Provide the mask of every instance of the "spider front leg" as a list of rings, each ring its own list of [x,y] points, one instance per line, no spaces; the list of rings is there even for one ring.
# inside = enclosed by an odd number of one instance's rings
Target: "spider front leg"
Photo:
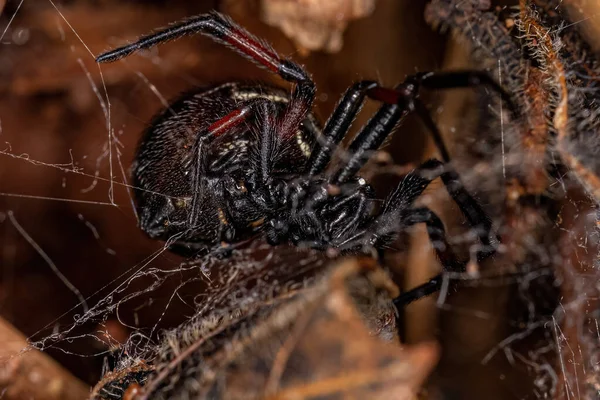
[[[314,176],[320,174],[325,168],[330,160],[333,149],[342,141],[363,104],[366,97],[396,107],[386,107],[387,112],[373,119],[374,124],[363,131],[372,132],[373,127],[380,132],[383,139],[390,133],[389,124],[381,124],[382,119],[391,118],[396,121],[395,113],[408,111],[397,107],[402,99],[409,98],[409,110],[413,107],[431,133],[443,161],[448,162],[450,157],[443,141],[442,136],[429,114],[425,106],[417,99],[418,93],[414,82],[425,83],[425,87],[437,84],[443,89],[448,81],[457,78],[461,86],[465,80],[467,85],[477,82],[485,82],[500,92],[503,99],[507,97],[492,79],[483,74],[476,72],[466,72],[462,73],[448,73],[441,76],[432,74],[420,75],[410,78],[403,84],[393,89],[380,86],[377,82],[367,80],[354,83],[346,92],[333,111],[325,126],[322,139],[315,143],[309,162],[309,175]],[[379,146],[381,141],[375,140],[370,146]],[[437,79],[431,82],[424,77],[429,77]],[[380,121],[379,126],[375,121]],[[366,141],[365,138],[358,142]]]
[[[347,89],[341,100],[339,101],[324,127],[322,137],[320,141],[316,141],[314,147],[311,152],[311,156],[308,162],[309,168],[309,175],[314,176],[322,173],[329,162],[334,149],[343,139],[361,108],[366,97],[388,104],[395,105],[398,95],[395,89],[384,88],[374,81],[365,80],[354,83],[351,87]]]
[[[436,214],[427,208],[413,208],[414,201],[421,195],[430,182],[439,177],[471,226],[478,231],[478,236],[480,243],[476,252],[476,257],[479,262],[496,252],[497,243],[491,231],[492,227],[490,220],[474,198],[467,192],[458,179],[458,175],[439,160],[432,159],[426,162],[406,176],[385,202],[382,212],[373,222],[350,238],[336,245],[344,250],[351,250],[364,252],[366,248],[381,249],[391,243],[400,232],[413,225],[425,222],[430,240],[445,271],[463,271],[467,263],[458,259],[447,241],[443,223]],[[426,284],[415,289],[416,291],[403,296],[397,303],[413,301],[415,294],[422,293],[430,294],[436,291],[441,283],[439,275]]]
[[[420,88],[433,89],[446,89],[471,87],[483,85],[496,92],[507,105],[515,119],[519,117],[519,113],[510,95],[503,90],[497,83],[486,74],[480,71],[463,71],[459,72],[422,73],[411,76],[393,90],[378,87],[378,95],[385,103],[360,131],[347,149],[351,156],[334,175],[331,182],[335,184],[339,184],[349,180],[364,166],[372,152],[377,150],[391,133],[396,125],[410,112],[415,112],[424,123],[430,132],[444,162],[448,162],[450,158],[449,153],[445,147],[441,133],[433,121],[426,107],[420,100]]]
[[[188,218],[189,230],[192,231],[203,221],[200,221],[203,199],[203,197],[209,194],[207,178],[207,153],[214,141],[232,131],[232,129],[248,120],[255,111],[257,103],[261,100],[253,100],[229,113],[211,124],[203,131],[197,134],[193,150],[192,175],[192,187],[194,191],[192,198],[192,206]]]
[[[332,151],[342,140],[348,131],[353,121],[363,104],[365,98],[369,90],[378,86],[377,82],[371,81],[359,81],[348,88],[343,97],[336,106],[324,127],[322,137],[317,139],[311,152],[311,156],[308,162],[309,168],[309,175],[314,176],[320,174],[325,168],[330,160]]]
[[[253,169],[257,178],[254,183],[256,187],[254,189],[259,191],[268,192],[265,186],[268,182],[271,173],[274,153],[280,144],[280,138],[276,135],[273,120],[276,114],[276,108],[273,103],[265,99],[258,98],[246,102],[226,115],[211,124],[202,132],[198,133],[193,151],[194,157],[193,163],[192,186],[194,190],[192,201],[192,206],[188,221],[192,231],[200,222],[200,216],[202,208],[203,198],[212,192],[208,190],[207,165],[207,160],[208,149],[218,140],[232,131],[237,126],[254,118],[259,122],[259,135],[252,159]],[[222,226],[220,235],[224,241],[229,241],[234,235],[232,225]]]
[[[249,59],[256,64],[269,70],[287,81],[295,84],[294,90],[286,108],[279,120],[278,134],[285,138],[292,138],[295,134],[297,128],[304,119],[306,114],[312,106],[315,93],[315,85],[309,75],[301,66],[290,60],[282,58],[269,45],[255,37],[230,19],[217,12],[212,12],[190,18],[180,23],[161,29],[156,32],[143,36],[133,43],[99,55],[96,59],[97,63],[112,62],[124,58],[137,51],[150,48],[165,42],[177,39],[183,36],[199,33],[205,35],[218,42],[225,44],[239,54]]]

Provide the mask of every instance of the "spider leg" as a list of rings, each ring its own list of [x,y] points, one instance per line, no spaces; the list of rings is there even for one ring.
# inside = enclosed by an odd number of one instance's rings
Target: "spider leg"
[[[189,216],[189,223],[191,227],[195,227],[199,222],[199,212],[200,208],[194,205],[201,204],[202,198],[208,191],[205,177],[207,172],[207,150],[214,140],[215,140],[233,130],[231,129],[245,122],[252,116],[258,115],[261,121],[264,121],[262,125],[268,125],[268,118],[272,116],[273,106],[268,100],[257,98],[247,102],[211,124],[202,132],[198,133],[193,153],[195,155],[192,179],[192,187],[196,189],[193,195],[193,204],[192,211]],[[269,172],[264,172],[263,168],[270,170],[269,165],[272,148],[272,141],[265,142],[265,135],[262,133],[259,143],[259,159],[257,165],[259,172],[259,176],[263,176]],[[263,127],[262,131],[267,130]],[[266,162],[263,158],[267,158]]]
[[[169,41],[178,39],[186,35],[203,34],[218,42],[225,44],[239,54],[248,58],[258,65],[266,68],[272,72],[278,74],[284,79],[293,82],[309,80],[308,75],[304,70],[291,61],[283,59],[268,45],[245,30],[230,19],[217,12],[213,12],[189,18],[180,23],[174,24],[138,38],[135,42],[103,53],[96,58],[96,62],[101,63],[113,62],[126,57],[137,51],[150,48]]]
[[[482,261],[495,253],[498,245],[498,240],[492,232],[492,222],[476,199],[467,191],[460,180],[459,175],[448,165],[436,159],[430,159],[422,164],[414,172],[418,173],[427,185],[433,180],[439,177],[444,184],[446,189],[465,217],[470,226],[474,229],[482,246],[477,249],[476,255],[477,261]],[[413,191],[409,198],[415,195],[417,192]],[[406,201],[403,207],[407,208]],[[388,204],[394,204],[391,200]],[[418,195],[423,191],[421,190]]]
[[[370,213],[369,206],[370,202],[363,192],[358,189],[341,201],[337,203],[328,210],[338,215],[333,216],[328,224],[327,231],[333,233],[331,240],[339,240],[339,238],[344,237],[349,231],[355,227]]]
[[[421,74],[419,82],[420,86],[427,89],[433,89],[437,90],[442,89],[465,88],[481,86],[486,86],[500,96],[501,100],[507,105],[512,115],[513,119],[517,120],[521,117],[519,110],[511,95],[507,92],[493,79],[486,72],[475,70],[467,70],[463,71],[437,72],[433,73]]]
[[[279,137],[276,131],[275,125],[272,120],[275,115],[276,109],[274,103],[267,101],[262,101],[256,105],[256,115],[259,121],[259,125],[260,129],[257,149],[257,153],[251,159],[254,165],[260,185],[265,185],[271,177],[272,167],[275,156],[279,146]]]
[[[422,223],[426,223],[427,232],[430,240],[444,269],[452,271],[463,271],[466,266],[465,262],[461,261],[460,262],[447,241],[444,225],[440,218],[431,210],[426,207],[417,208],[409,209],[402,218],[403,225],[410,226]]]
[[[355,83],[347,89],[344,95],[335,108],[325,125],[321,142],[316,141],[314,147],[311,152],[311,156],[308,162],[309,168],[309,175],[314,176],[320,174],[325,168],[329,162],[334,149],[343,139],[363,104],[366,97],[372,89],[379,87],[378,83],[371,81],[360,81]]]
[[[432,171],[440,176],[450,194],[468,220],[470,225],[479,229],[479,240],[484,245],[483,249],[477,251],[478,262],[494,254],[497,246],[491,240],[491,222],[479,204],[464,188],[458,178],[458,174],[437,160],[428,160],[421,168]],[[458,260],[446,243],[442,223],[434,213],[427,209],[411,209],[409,215],[405,221],[415,223],[423,222],[427,224],[429,236],[432,243],[436,241],[443,243],[442,248],[450,252],[445,254],[434,245],[441,263],[446,271],[464,271],[465,263]],[[400,309],[414,301],[427,296],[441,289],[442,285],[442,274],[438,274],[427,282],[399,295],[393,301],[396,308]],[[441,166],[446,170],[440,174],[434,170]],[[425,219],[427,219],[427,212],[431,213],[432,220],[428,223]],[[432,230],[429,226],[433,221]]]
[[[333,150],[343,139],[363,104],[366,97],[388,104],[393,105],[397,104],[398,100],[401,95],[397,89],[384,88],[374,81],[365,80],[354,83],[346,92],[335,108],[328,120],[323,131],[323,137],[321,142],[316,142],[308,162],[309,166],[309,175],[313,176],[321,173],[325,168],[330,160]],[[434,125],[433,133],[436,138],[436,143],[440,149],[441,155],[447,155],[441,136]]]
[[[419,299],[430,295],[440,290],[442,286],[442,281],[443,279],[442,274],[438,274],[427,282],[416,287],[408,291],[401,294],[393,299],[393,303],[396,308],[400,310],[410,303]]]
[[[354,118],[362,106],[367,92],[369,88],[377,86],[377,83],[373,81],[359,81],[346,90],[344,95],[335,108],[324,127],[321,142],[316,141],[311,152],[311,156],[308,162],[309,168],[309,176],[315,176],[322,172],[328,163],[330,159],[333,148],[340,143],[350,126]]]
[[[332,180],[333,184],[340,184],[352,178],[364,165],[367,161],[371,152],[377,150],[400,121],[410,112],[415,111],[429,130],[444,161],[448,162],[450,157],[442,139],[442,135],[430,116],[426,106],[419,100],[420,88],[433,89],[441,89],[464,88],[484,85],[496,92],[507,105],[516,120],[519,116],[519,112],[510,95],[506,92],[491,78],[486,73],[479,71],[462,71],[458,72],[422,73],[410,76],[393,90],[378,87],[380,97],[387,104],[380,108],[361,130],[349,146],[348,151],[351,155],[344,165],[337,171]]]
[[[280,118],[278,134],[285,138],[295,135],[296,129],[303,120],[307,111],[311,108],[314,99],[315,85],[307,72],[299,65],[288,59],[282,58],[269,45],[255,37],[230,19],[217,12],[212,12],[190,18],[181,23],[175,24],[141,37],[135,42],[101,54],[96,59],[98,63],[112,62],[123,58],[137,51],[150,48],[165,42],[177,39],[183,36],[200,33],[228,46],[237,53],[249,59],[256,64],[269,70],[289,82],[296,83],[293,92],[285,111]]]
[[[406,227],[425,222],[430,240],[444,269],[448,271],[463,271],[467,263],[459,260],[447,241],[443,223],[435,213],[426,207],[412,208],[413,203],[423,192],[430,182],[437,178],[441,178],[448,192],[457,204],[470,225],[478,231],[478,238],[482,246],[476,251],[478,262],[494,254],[497,247],[497,243],[491,232],[492,228],[491,222],[481,207],[462,185],[455,171],[449,169],[447,165],[438,160],[432,159],[424,163],[406,176],[396,189],[392,192],[386,201],[380,215],[364,229],[351,237],[336,245],[343,250],[357,251],[364,251],[365,247],[379,249],[390,243],[398,233]],[[437,277],[427,283],[403,295],[396,300],[394,304],[407,304],[411,301],[436,291],[442,281]]]
[[[202,132],[198,133],[193,152],[194,157],[193,164],[192,187],[194,191],[192,198],[192,206],[191,211],[188,217],[189,226],[193,229],[199,224],[200,210],[199,204],[202,204],[203,198],[209,191],[207,189],[207,183],[205,178],[207,169],[207,150],[210,146],[211,142],[235,126],[243,122],[247,119],[251,110],[248,106],[243,108],[234,110],[222,118],[212,124]]]
[[[351,156],[342,167],[334,175],[331,179],[331,183],[338,185],[342,184],[351,179],[366,162],[372,151],[378,149],[397,124],[407,115],[409,111],[406,107],[394,104],[384,104],[376,113],[363,127],[359,132],[348,148],[348,152]]]
[[[421,165],[419,169],[424,174],[429,174],[428,178],[432,180],[438,177],[440,177],[450,195],[459,208],[469,224],[476,232],[482,247],[477,250],[476,257],[478,261],[482,261],[495,253],[498,245],[498,239],[492,232],[492,222],[479,203],[466,189],[460,180],[458,173],[452,169],[449,165],[435,159],[430,159]]]
[[[444,271],[450,271],[461,272],[465,270],[466,263],[458,259],[447,241],[443,223],[437,215],[428,208],[424,207],[409,210],[403,221],[406,226],[422,223],[426,223],[427,232],[430,240],[443,267]],[[441,289],[443,279],[442,274],[438,274],[425,283],[401,294],[392,301],[397,309],[400,309],[414,301],[434,293]]]
[[[421,87],[429,89],[445,89],[475,87],[481,85],[486,86],[498,94],[503,102],[508,106],[514,120],[518,120],[520,116],[518,109],[511,96],[494,80],[487,74],[481,71],[471,70],[466,71],[444,72],[431,73],[425,74],[420,77],[419,84]],[[415,97],[413,101],[414,110],[425,125],[429,131],[431,135],[443,161],[447,163],[450,161],[449,153],[446,148],[441,133],[432,118],[429,111],[419,98]]]
[[[446,163],[450,162],[450,156],[446,146],[443,140],[443,137],[437,126],[433,120],[427,108],[419,99],[415,99],[414,104],[415,111],[426,127],[429,131],[432,137],[442,159]]]
[[[322,172],[330,160],[333,149],[340,143],[347,132],[360,109],[366,97],[392,105],[396,105],[403,94],[397,89],[391,89],[380,86],[377,82],[365,80],[354,83],[345,93],[328,120],[323,131],[323,138],[320,143],[316,142],[309,161],[309,175],[314,176]],[[443,142],[441,134],[422,103],[415,98],[415,109],[429,129],[444,161],[449,161],[449,154]]]

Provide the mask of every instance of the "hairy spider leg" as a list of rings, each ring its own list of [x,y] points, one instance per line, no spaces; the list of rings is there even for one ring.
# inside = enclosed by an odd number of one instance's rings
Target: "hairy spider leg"
[[[330,182],[336,185],[340,185],[349,180],[359,171],[366,162],[373,151],[377,150],[400,122],[411,110],[404,104],[400,104],[400,99],[407,97],[400,94],[401,91],[412,90],[412,86],[404,83],[397,86],[394,96],[376,112],[361,129],[349,146],[347,150],[351,157],[345,162],[331,178]]]
[[[202,198],[207,192],[206,187],[206,183],[203,177],[207,168],[206,157],[207,149],[209,146],[208,140],[204,140],[203,136],[209,136],[209,131],[203,132],[199,135],[194,148],[193,153],[195,156],[195,163],[193,168],[192,185],[194,189],[192,200],[192,207],[188,218],[190,229],[194,229],[198,225],[200,216],[198,204],[201,204]]]
[[[442,288],[443,277],[442,274],[438,274],[425,283],[418,286],[408,291],[401,294],[392,300],[395,307],[399,310],[403,308],[414,301],[430,295],[438,291]]]
[[[514,118],[518,120],[519,112],[509,94],[504,91],[497,83],[486,74],[479,71],[460,71],[458,72],[422,73],[410,76],[393,90],[379,87],[370,90],[370,95],[388,104],[381,107],[378,111],[361,130],[349,146],[348,151],[351,156],[332,178],[332,183],[339,184],[349,180],[362,168],[368,159],[371,152],[377,150],[391,133],[398,122],[410,112],[415,111],[426,126],[431,134],[443,160],[448,163],[450,157],[439,130],[433,121],[426,107],[419,98],[421,88],[432,89],[447,89],[472,87],[481,85],[488,86],[497,93],[508,106]]]
[[[251,159],[259,179],[259,185],[263,186],[270,180],[275,154],[279,147],[279,137],[276,131],[276,127],[271,121],[276,112],[275,105],[269,101],[259,101],[255,109],[256,114],[259,118],[259,135],[258,154],[254,155]]]
[[[521,115],[511,95],[507,92],[493,79],[485,72],[474,70],[468,70],[464,71],[433,72],[422,74],[419,80],[420,87],[436,90],[443,89],[466,88],[470,88],[479,86],[483,86],[487,87],[500,96],[501,100],[506,104],[514,120],[518,120]]]
[[[225,16],[216,12],[198,15],[187,19],[180,23],[174,24],[138,38],[135,42],[103,53],[95,58],[97,63],[113,62],[126,57],[137,51],[150,48],[169,41],[175,40],[183,36],[195,34],[203,34],[216,41],[226,44],[239,54],[243,55],[260,66],[264,67],[274,73],[280,74],[284,79],[294,82],[307,79],[307,74],[303,71],[297,71],[297,67],[289,69],[289,65],[281,60],[279,56],[271,47],[254,36]]]
[[[366,124],[362,128],[346,150],[350,157],[345,162],[329,180],[333,185],[341,185],[354,177],[356,173],[365,164],[372,152],[379,148],[392,131],[409,112],[405,107],[395,104],[384,104]]]
[[[192,187],[195,188],[193,199],[193,205],[189,218],[190,227],[196,227],[199,215],[198,210],[201,209],[195,205],[200,204],[202,197],[206,192],[206,183],[203,177],[206,176],[207,168],[206,161],[207,150],[214,140],[232,131],[233,128],[248,120],[255,112],[257,103],[265,102],[267,100],[261,99],[254,99],[247,102],[239,108],[234,110],[211,124],[204,131],[197,134],[197,138],[194,146],[193,153],[195,157],[192,180]]]
[[[412,204],[423,192],[430,182],[440,177],[449,193],[458,206],[470,225],[479,230],[478,237],[482,246],[476,252],[476,257],[479,262],[495,253],[497,245],[491,235],[492,225],[490,220],[475,199],[467,192],[458,179],[458,175],[440,160],[432,159],[427,161],[407,175],[387,199],[382,212],[371,224],[367,229],[355,235],[340,246],[350,248],[367,246],[377,248],[381,248],[390,242],[396,233],[406,227],[425,222],[430,240],[445,271],[464,271],[467,262],[460,261],[452,250],[447,240],[443,223],[435,213],[426,207],[413,208]],[[410,302],[439,290],[442,281],[440,274],[424,284],[403,294],[393,302],[398,306]]]
[[[298,127],[312,106],[315,94],[315,85],[310,76],[302,67],[291,60],[280,57],[272,47],[257,38],[225,16],[215,11],[190,18],[181,23],[175,24],[139,38],[136,42],[101,54],[95,60],[100,63],[111,62],[124,58],[136,51],[150,48],[165,42],[177,39],[183,36],[199,33],[205,35],[218,42],[225,44],[239,54],[249,59],[259,66],[264,67],[287,81],[295,84],[290,100],[279,120],[277,133],[286,139],[292,140]]]
[[[309,175],[313,176],[322,173],[329,162],[333,151],[347,133],[354,119],[360,110],[366,97],[388,104],[397,104],[402,95],[399,90],[382,87],[375,81],[364,80],[354,83],[345,93],[325,125],[321,142],[317,141],[312,151],[309,161]],[[441,133],[431,118],[426,108],[419,99],[414,99],[415,110],[423,121],[431,133],[440,155],[444,161],[449,162],[449,153],[443,141]]]
[[[315,142],[314,146],[311,152],[311,156],[308,162],[309,168],[309,175],[314,176],[322,173],[329,162],[334,149],[342,140],[347,133],[354,119],[363,105],[366,96],[368,96],[370,90],[379,86],[378,82],[366,80],[357,82],[348,88],[342,98],[336,106],[325,125],[321,138]]]
[[[366,97],[391,105],[397,105],[399,99],[403,95],[396,89],[387,88],[381,86],[375,81],[366,80],[357,82],[348,88],[329,118],[323,130],[323,138],[315,143],[314,147],[311,153],[311,157],[308,162],[309,168],[309,175],[313,176],[322,173],[329,162],[333,151],[342,140],[347,133],[353,121],[360,110]],[[436,142],[442,156],[447,156],[447,151],[436,127],[432,131],[434,135],[438,135]]]
[[[369,202],[368,200],[361,191],[355,191],[331,207],[331,212],[339,212],[349,205],[352,205],[352,216],[349,218],[342,213],[338,213],[338,217],[328,224],[329,226],[327,230],[332,232],[336,232],[336,237],[330,238],[335,241],[337,238],[342,237],[351,229],[358,224],[365,214],[369,212],[367,207]]]
[[[207,150],[210,146],[212,141],[228,133],[235,127],[253,117],[257,118],[259,125],[259,139],[256,153],[250,158],[259,179],[259,190],[264,187],[271,175],[274,154],[277,150],[279,145],[273,118],[276,112],[275,105],[267,99],[257,98],[249,101],[213,123],[202,133],[198,134],[194,150],[196,158],[192,183],[192,187],[197,188],[193,197],[193,206],[189,221],[192,227],[196,226],[199,216],[198,211],[201,207],[196,207],[205,192],[206,184],[203,178],[207,172],[206,158]]]

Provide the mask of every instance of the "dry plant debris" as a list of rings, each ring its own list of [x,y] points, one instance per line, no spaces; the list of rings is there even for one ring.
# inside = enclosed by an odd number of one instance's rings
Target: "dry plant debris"
[[[262,19],[270,25],[279,27],[284,33],[294,41],[299,49],[304,52],[319,50],[334,53],[339,51],[343,45],[343,33],[348,23],[352,20],[365,17],[371,14],[375,6],[375,0],[330,0],[326,1],[318,0],[262,0]]]
[[[413,399],[437,360],[437,348],[434,343],[402,348],[396,335],[395,312],[390,300],[397,294],[397,289],[387,276],[372,260],[349,259],[336,265],[312,284],[297,290],[286,290],[268,298],[259,296],[242,310],[233,310],[231,315],[192,320],[166,335],[154,354],[154,359],[136,363],[120,371],[108,374],[94,390],[93,399],[245,399],[357,399]]]
[[[4,320],[0,318],[0,393],[2,398],[8,400],[32,399],[39,400],[79,400],[85,398],[89,393],[89,388],[63,368],[55,361],[45,354],[29,347],[25,337]]]
[[[566,26],[568,20],[560,12],[561,1],[520,0],[518,13],[503,15],[491,10],[489,1],[473,0],[469,1],[435,0],[429,4],[425,16],[433,26],[451,30],[454,35],[467,42],[473,49],[475,58],[484,62],[484,66],[497,78],[516,99],[524,115],[523,121],[506,121],[519,125],[514,133],[513,143],[506,144],[508,153],[505,169],[512,169],[521,191],[518,195],[542,194],[547,190],[549,165],[552,161],[547,153],[557,153],[564,164],[596,199],[600,199],[600,182],[598,175],[600,168],[595,156],[600,145],[597,134],[600,121],[596,116],[600,112],[597,103],[600,96],[596,89],[600,67],[594,53],[576,28]]]
[[[594,252],[597,233],[593,227],[584,227],[575,219],[577,215],[591,213],[600,201],[600,164],[597,159],[600,148],[600,94],[598,86],[600,67],[597,56],[580,31],[576,21],[571,21],[563,8],[570,3],[556,0],[520,0],[516,9],[491,7],[490,0],[433,0],[427,7],[426,18],[434,26],[450,31],[457,40],[468,45],[472,50],[474,59],[489,70],[514,97],[523,115],[521,121],[502,121],[493,106],[481,111],[479,142],[490,146],[483,152],[472,151],[476,146],[464,150],[480,162],[486,172],[497,177],[494,181],[497,188],[504,186],[503,195],[490,200],[503,210],[500,230],[503,234],[503,242],[510,249],[508,253],[517,270],[526,270],[546,263],[560,282],[561,299],[549,321],[548,340],[554,343],[554,373],[543,377],[540,365],[533,362],[529,366],[542,374],[536,382],[541,393],[557,398],[597,398],[598,390],[596,384],[600,371],[597,361],[600,345],[598,326],[599,289],[596,283],[600,277],[598,261],[587,255],[578,260],[576,248],[571,254],[565,238],[576,233],[583,238],[583,253]],[[488,154],[488,160],[480,161],[483,154]],[[475,182],[481,182],[481,176],[473,178]]]

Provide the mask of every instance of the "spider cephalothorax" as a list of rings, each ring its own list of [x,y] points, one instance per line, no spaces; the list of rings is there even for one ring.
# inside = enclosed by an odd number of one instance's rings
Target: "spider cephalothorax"
[[[415,74],[394,88],[386,88],[373,81],[361,81],[350,86],[322,130],[310,112],[314,98],[315,86],[309,75],[301,66],[281,57],[270,47],[217,12],[198,16],[141,38],[133,44],[105,53],[97,58],[98,62],[114,61],[132,53],[187,34],[202,33],[224,44],[295,85],[291,93],[261,84],[249,85],[230,83],[190,92],[176,101],[161,115],[156,118],[142,139],[133,169],[141,228],[155,238],[172,242],[171,247],[181,251],[199,253],[245,240],[262,230],[271,244],[287,242],[321,249],[330,248],[352,252],[381,250],[406,228],[419,223],[425,223],[431,240],[444,267],[453,270],[461,270],[465,263],[457,259],[446,241],[443,222],[427,207],[414,208],[413,203],[433,179],[440,177],[470,224],[477,230],[481,245],[477,253],[478,259],[494,253],[494,239],[490,233],[491,223],[479,205],[461,185],[457,175],[445,163],[450,159],[436,127],[419,97],[420,89],[440,89],[483,84],[489,86],[511,105],[509,96],[485,74],[475,71]],[[416,112],[431,131],[444,162],[429,160],[406,176],[380,207],[375,207],[376,200],[371,186],[356,174],[409,112]],[[343,139],[366,97],[385,103],[359,132],[347,149],[349,156],[325,173],[333,152]],[[404,295],[395,303],[400,304],[436,290],[441,282],[438,277],[425,285]]]

